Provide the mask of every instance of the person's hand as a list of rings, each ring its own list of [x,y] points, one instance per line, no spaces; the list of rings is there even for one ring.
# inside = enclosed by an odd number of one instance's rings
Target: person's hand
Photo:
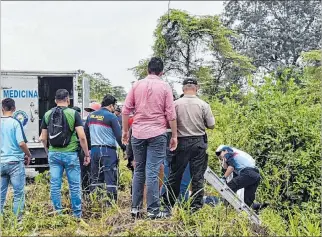
[[[122,134],[122,142],[124,145],[128,145],[129,141],[129,132],[127,131],[128,132],[123,131]]]
[[[223,177],[220,179],[225,185],[227,182],[227,181],[225,177]]]
[[[123,159],[126,160],[128,159],[126,151],[123,151]]]
[[[134,168],[136,167],[136,163],[134,159],[132,162],[133,169]]]
[[[83,164],[84,166],[88,166],[90,163],[90,156],[85,156],[84,159],[84,163]]]
[[[178,143],[178,141],[176,137],[171,137],[169,146],[170,150],[171,151],[172,151],[176,150]]]
[[[24,164],[27,166],[29,166],[30,162],[32,157],[31,158],[31,153],[30,155],[26,155],[25,153],[24,160]]]

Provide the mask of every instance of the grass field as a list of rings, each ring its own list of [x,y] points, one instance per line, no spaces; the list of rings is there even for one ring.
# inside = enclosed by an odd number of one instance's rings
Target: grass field
[[[5,214],[1,219],[1,228],[3,236],[58,236],[62,235],[67,236],[99,236],[103,235],[126,236],[137,236],[148,235],[163,236],[167,235],[171,236],[178,235],[190,236],[194,235],[203,236],[213,235],[224,236],[258,236],[277,235],[281,236],[285,235],[294,236],[299,234],[316,236],[320,235],[320,230],[319,225],[313,224],[309,228],[308,233],[299,229],[296,223],[287,222],[277,214],[277,211],[270,209],[263,210],[260,216],[263,223],[261,227],[251,224],[243,214],[239,214],[230,206],[227,207],[221,204],[215,207],[206,205],[203,209],[191,215],[185,209],[185,207],[176,207],[171,218],[163,220],[138,220],[134,221],[129,215],[131,199],[129,190],[131,179],[131,174],[126,168],[122,160],[120,174],[120,189],[118,203],[109,208],[103,206],[102,201],[97,199],[94,195],[83,203],[83,219],[89,226],[80,225],[71,215],[67,180],[65,178],[62,191],[63,197],[63,204],[66,214],[59,216],[55,215],[52,208],[49,193],[49,185],[48,174],[41,174],[36,177],[34,183],[28,185],[26,189],[26,204],[24,218],[22,224],[18,224],[14,217],[10,212],[12,196],[10,191]],[[207,187],[207,194],[215,194],[214,190]]]

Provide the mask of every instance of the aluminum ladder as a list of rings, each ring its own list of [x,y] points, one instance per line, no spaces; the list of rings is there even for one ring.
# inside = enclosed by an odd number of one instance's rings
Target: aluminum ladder
[[[251,221],[256,224],[260,226],[261,222],[258,216],[251,208],[244,203],[244,201],[239,198],[215,173],[208,167],[207,168],[204,177],[208,183],[212,185],[219,193],[222,197],[226,200],[239,212],[240,212],[244,211],[248,216]]]

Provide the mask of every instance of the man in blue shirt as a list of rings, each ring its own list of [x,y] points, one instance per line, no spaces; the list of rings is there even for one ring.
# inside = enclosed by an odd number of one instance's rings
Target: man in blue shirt
[[[88,117],[85,126],[85,131],[91,151],[91,182],[90,189],[92,193],[97,188],[102,188],[106,183],[108,197],[112,200],[117,200],[117,189],[118,179],[117,175],[118,171],[118,159],[116,151],[116,141],[123,150],[125,150],[125,146],[121,143],[121,128],[117,117],[114,113],[115,109],[116,99],[110,95],[106,95],[103,99],[100,110],[91,113]],[[106,205],[110,205],[109,200]]]
[[[115,114],[117,117],[121,127],[122,129],[122,117],[121,108],[118,106],[115,110]]]
[[[2,111],[3,115],[1,118],[1,153],[0,162],[1,184],[0,189],[1,193],[0,208],[0,214],[2,214],[7,192],[9,182],[11,183],[14,191],[13,210],[14,214],[20,219],[24,208],[24,198],[25,176],[25,169],[24,164],[29,165],[31,158],[31,154],[26,144],[27,142],[22,125],[19,120],[12,117],[16,109],[14,100],[10,98],[7,98],[2,101]]]
[[[224,182],[228,176],[230,176],[233,171],[239,176],[234,177],[231,181],[227,183],[227,186],[235,192],[240,189],[245,188],[244,195],[244,201],[250,208],[253,203],[255,199],[255,194],[258,186],[260,182],[260,176],[258,168],[255,165],[255,160],[247,153],[242,151],[235,148],[230,147],[226,145],[220,145],[216,151],[216,155],[221,158],[224,165],[224,169],[227,169],[223,177]]]

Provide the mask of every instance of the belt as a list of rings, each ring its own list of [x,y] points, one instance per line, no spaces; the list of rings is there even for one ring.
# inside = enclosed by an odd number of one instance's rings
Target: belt
[[[202,136],[192,136],[178,137],[178,139],[203,139],[204,137],[204,135],[200,135]]]
[[[115,146],[105,145],[94,145],[90,147],[93,148],[108,148],[116,150],[116,147]]]

